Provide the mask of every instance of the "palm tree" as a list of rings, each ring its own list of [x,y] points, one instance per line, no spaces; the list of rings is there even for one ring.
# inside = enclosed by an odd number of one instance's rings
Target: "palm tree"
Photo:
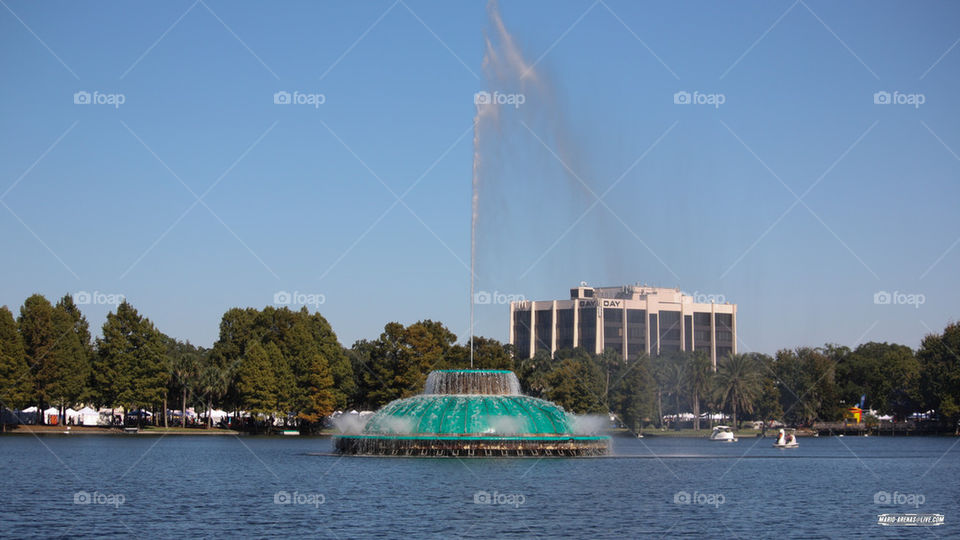
[[[673,358],[669,358],[664,368],[664,382],[666,393],[673,396],[675,403],[675,429],[679,429],[680,413],[680,401],[681,397],[684,392],[684,374],[682,364]]]
[[[211,363],[201,369],[199,375],[199,390],[206,399],[207,421],[207,428],[212,428],[212,417],[213,403],[227,392],[233,375],[233,370],[228,367],[220,367]]]
[[[192,391],[196,385],[199,373],[199,364],[197,356],[189,352],[175,351],[175,355],[171,363],[171,374],[173,378],[173,387],[179,387],[181,394],[181,427],[185,427],[186,411],[186,404],[188,391]]]
[[[693,419],[694,430],[700,430],[700,399],[709,392],[713,378],[712,365],[709,359],[703,352],[694,352],[693,354],[687,355],[684,364],[684,379],[686,390],[692,401],[694,420]]]
[[[716,376],[716,387],[718,400],[723,407],[731,407],[733,423],[738,429],[738,410],[749,413],[753,411],[754,404],[762,392],[762,381],[758,365],[752,356],[747,354],[731,354],[720,362]]]

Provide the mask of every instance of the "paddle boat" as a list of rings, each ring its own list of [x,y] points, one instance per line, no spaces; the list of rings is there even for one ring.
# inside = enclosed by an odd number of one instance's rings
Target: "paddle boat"
[[[795,434],[795,430],[791,429],[788,433],[784,429],[780,429],[776,442],[772,446],[776,448],[794,448],[798,447],[797,439]]]
[[[709,441],[728,442],[737,442],[738,440],[730,427],[720,425],[722,426],[715,426],[712,433],[709,437]]]

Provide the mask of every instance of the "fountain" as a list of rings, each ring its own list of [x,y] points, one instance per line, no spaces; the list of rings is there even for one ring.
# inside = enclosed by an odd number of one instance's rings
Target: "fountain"
[[[610,437],[576,432],[573,416],[554,403],[522,394],[515,373],[504,370],[440,370],[429,373],[423,394],[393,401],[374,413],[359,434],[342,434],[335,437],[334,444],[339,454],[417,456],[450,456],[473,457],[496,456],[594,456],[608,454]]]

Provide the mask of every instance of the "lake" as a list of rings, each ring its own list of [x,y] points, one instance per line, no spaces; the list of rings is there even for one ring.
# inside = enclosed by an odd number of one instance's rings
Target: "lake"
[[[960,537],[960,438],[906,437],[801,438],[799,449],[772,449],[772,439],[742,439],[732,445],[688,438],[615,439],[613,458],[512,458],[484,459],[351,457],[317,455],[331,452],[330,438],[301,437],[30,435],[0,436],[5,511],[0,515],[0,533],[5,537],[311,537],[356,538],[487,537],[550,538],[563,536],[613,538],[660,537],[848,537]],[[876,519],[882,513],[934,513],[946,516],[940,527],[879,526]]]

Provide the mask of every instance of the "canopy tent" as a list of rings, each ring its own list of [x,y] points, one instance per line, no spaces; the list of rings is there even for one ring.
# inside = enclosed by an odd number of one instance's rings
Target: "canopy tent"
[[[100,421],[100,413],[96,410],[88,406],[87,406],[75,412],[76,418],[74,422],[78,425],[87,426],[97,426]]]
[[[63,423],[59,416],[59,409],[55,407],[51,407],[43,411],[44,417],[44,424],[58,424]]]
[[[72,408],[67,408],[64,412],[64,424],[76,424],[78,419],[77,411]]]
[[[209,412],[209,416],[211,417],[214,422],[218,422],[223,419],[230,415],[227,412],[219,409],[215,409]]]

